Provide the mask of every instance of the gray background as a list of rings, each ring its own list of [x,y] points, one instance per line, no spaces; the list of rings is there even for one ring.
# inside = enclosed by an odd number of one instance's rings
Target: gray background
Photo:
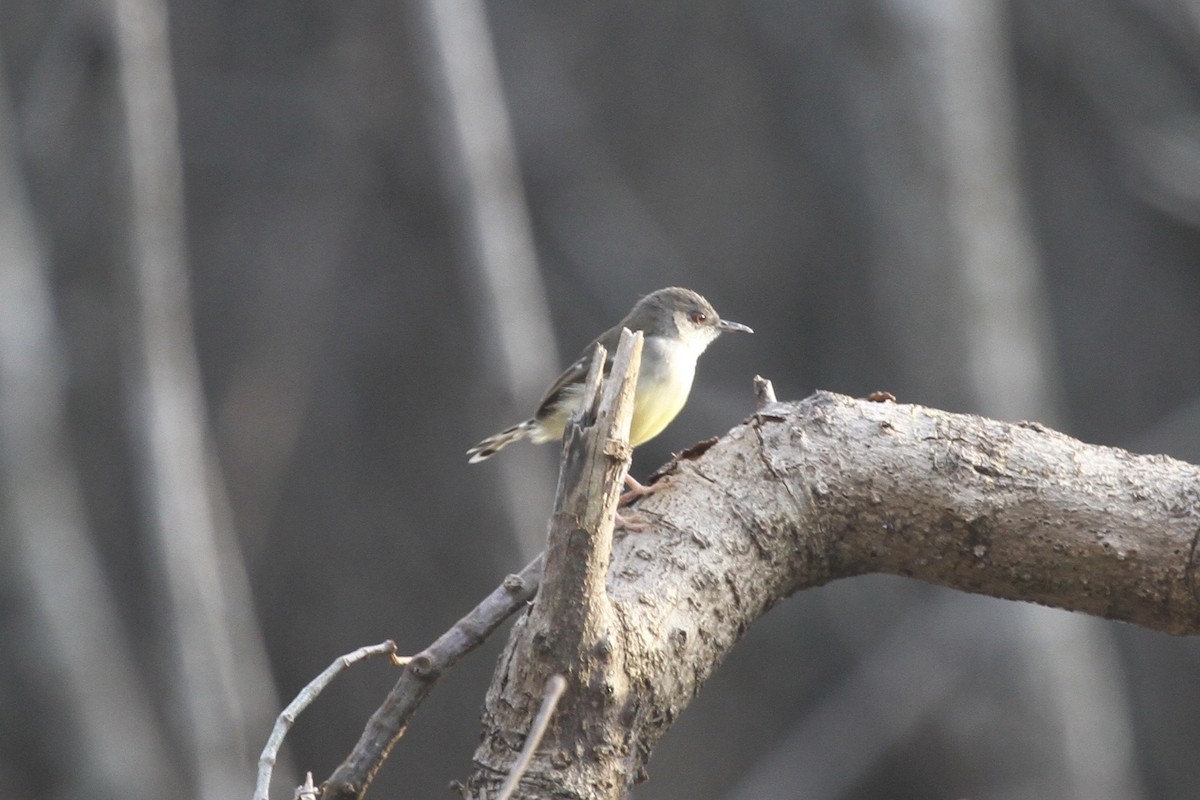
[[[485,37],[448,50],[437,38],[460,18],[411,2],[278,0],[169,3],[170,73],[177,112],[186,238],[177,250],[190,315],[165,320],[192,335],[173,356],[197,363],[198,429],[211,456],[207,480],[184,486],[214,508],[215,567],[184,548],[182,574],[164,567],[183,529],[156,518],[139,367],[139,311],[129,169],[140,153],[127,142],[112,5],[12,0],[0,5],[6,206],[28,223],[25,238],[0,241],[0,271],[39,278],[54,352],[25,366],[62,390],[44,411],[59,443],[49,498],[22,516],[29,462],[20,455],[21,416],[6,416],[0,624],[0,781],[15,797],[248,796],[256,757],[279,707],[340,653],[387,638],[418,651],[537,550],[555,481],[555,448],[518,447],[483,465],[467,466],[463,451],[485,435],[526,417],[555,372],[644,293],[673,283],[696,289],[756,335],[721,338],[704,357],[691,401],[674,425],[635,454],[634,473],[643,476],[687,444],[726,431],[752,412],[752,375],[771,377],[782,400],[823,388],[855,395],[886,388],[906,402],[1046,423],[1087,441],[1200,461],[1200,5],[1182,0],[1071,0],[487,4]],[[870,576],[807,592],[775,608],[742,642],[655,752],[637,798],[1171,798],[1196,796],[1200,653],[1195,642],[1044,609],[963,595],[896,578]],[[372,797],[449,797],[447,781],[466,776],[499,637],[445,678],[381,773]],[[295,726],[284,774],[330,774],[393,679],[382,662],[345,673]],[[474,128],[520,179],[502,186],[512,230],[527,232],[534,254],[482,262],[472,240],[470,185],[450,113],[455,100],[489,124]],[[477,75],[499,68],[492,110],[446,79],[458,59]],[[74,539],[50,538],[50,519],[67,507]],[[12,291],[3,310],[21,339]],[[503,348],[532,339],[515,365]],[[0,398],[25,386],[12,369]],[[228,607],[197,622],[215,596]],[[195,580],[198,601],[172,589]]]

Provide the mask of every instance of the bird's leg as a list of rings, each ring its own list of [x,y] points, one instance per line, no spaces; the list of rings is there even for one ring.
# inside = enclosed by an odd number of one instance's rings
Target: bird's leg
[[[638,513],[622,514],[619,509],[616,513],[614,525],[615,530],[622,530],[635,533],[645,531],[649,526],[649,522],[644,515]]]
[[[664,477],[652,485],[643,485],[627,473],[625,477],[625,484],[630,490],[620,496],[615,522],[616,529],[632,532],[640,532],[645,530],[649,527],[649,523],[645,516],[637,513],[622,514],[620,509],[628,505],[638,498],[652,494],[662,489],[669,483],[669,479]]]
[[[625,477],[625,483],[629,490],[620,496],[619,503],[619,507],[627,506],[637,499],[657,492],[666,487],[670,482],[669,478],[665,477],[654,483],[647,486],[642,484],[627,473]]]

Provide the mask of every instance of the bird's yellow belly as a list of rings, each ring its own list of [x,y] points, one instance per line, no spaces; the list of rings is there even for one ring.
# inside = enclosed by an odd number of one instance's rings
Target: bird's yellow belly
[[[675,380],[657,380],[649,379],[645,376],[640,377],[634,399],[634,408],[629,439],[631,446],[637,446],[657,436],[677,415],[686,403],[690,390],[692,374],[682,376],[673,376]]]
[[[635,392],[629,440],[631,445],[635,447],[657,436],[677,416],[687,401],[694,376],[696,355],[687,352],[681,357],[652,337],[646,341],[640,374]],[[538,419],[538,425],[527,434],[536,443],[560,439],[569,416],[577,410],[582,400],[583,386],[580,384],[564,387],[561,400],[544,416]]]

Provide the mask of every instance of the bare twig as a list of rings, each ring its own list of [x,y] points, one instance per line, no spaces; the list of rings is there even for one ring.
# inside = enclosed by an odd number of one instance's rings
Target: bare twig
[[[777,402],[777,400],[772,382],[768,379],[763,378],[761,375],[755,375],[753,382],[755,394],[757,410],[761,411],[768,406]]]
[[[509,800],[520,779],[527,769],[534,753],[542,740],[555,709],[567,686],[567,680],[560,674],[553,674],[547,682],[543,701],[522,749],[507,778],[496,796],[496,800]]]
[[[312,772],[310,771],[306,773],[305,782],[297,788],[294,796],[294,800],[316,800],[318,795],[316,786],[314,784]]]
[[[305,710],[328,684],[342,671],[355,663],[375,655],[386,653],[395,654],[396,644],[388,640],[378,644],[363,647],[337,659],[305,687],[279,715],[260,757],[257,784],[253,800],[268,800],[271,777],[279,750],[286,735],[300,713]],[[306,785],[311,787],[312,776],[309,772]]]
[[[540,555],[519,573],[510,575],[477,606],[426,649],[413,657],[381,707],[372,716],[354,749],[322,786],[322,800],[346,800],[363,795],[392,748],[402,735],[412,716],[443,673],[483,642],[504,620],[523,607],[538,591],[543,561]]]

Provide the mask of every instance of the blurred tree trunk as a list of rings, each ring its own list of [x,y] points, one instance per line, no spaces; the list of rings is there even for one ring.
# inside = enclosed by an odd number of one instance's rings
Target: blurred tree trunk
[[[221,800],[243,791],[249,777],[250,735],[265,726],[278,702],[254,608],[247,573],[233,528],[224,482],[213,447],[194,339],[187,257],[182,164],[165,0],[112,0],[112,15],[120,105],[123,116],[128,173],[126,192],[129,214],[124,302],[127,346],[124,377],[129,401],[128,420],[139,461],[140,496],[146,508],[156,565],[161,571],[159,612],[160,636],[172,653],[169,700],[196,796],[204,800]]]
[[[512,407],[519,402],[531,403],[560,366],[508,114],[483,3],[478,0],[427,0],[414,6],[420,45],[428,52],[424,62],[434,126],[442,135],[436,136],[445,196],[452,213],[456,250],[473,290],[468,299],[479,321],[478,362],[467,366],[493,409]],[[548,486],[532,463],[506,459],[497,465],[505,488],[503,496],[512,531],[529,559],[541,549],[541,517],[550,500]],[[508,403],[495,403],[496,396],[508,399]]]
[[[142,685],[88,524],[67,434],[63,346],[52,300],[48,266],[20,170],[4,71],[0,68],[0,586],[7,601],[4,652],[0,662],[6,688],[6,714],[21,723],[24,757],[43,768],[36,774],[2,770],[9,791],[22,796],[109,796],[143,800],[178,794],[184,779],[173,766],[150,696]]]

